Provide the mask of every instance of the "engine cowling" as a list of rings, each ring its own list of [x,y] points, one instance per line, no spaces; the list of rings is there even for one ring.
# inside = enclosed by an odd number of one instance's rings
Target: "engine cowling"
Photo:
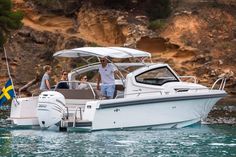
[[[46,91],[44,92],[43,92],[39,95],[37,109],[37,114],[39,122],[40,127],[42,128],[59,127],[58,123],[60,122],[66,113],[67,111],[65,105],[65,98],[61,93],[54,91]]]

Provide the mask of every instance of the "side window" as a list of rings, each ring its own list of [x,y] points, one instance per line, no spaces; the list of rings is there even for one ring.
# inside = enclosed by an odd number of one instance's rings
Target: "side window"
[[[138,83],[148,84],[153,85],[162,85],[168,82],[179,82],[179,81],[167,67],[161,67],[163,68],[159,68],[145,72],[136,76],[135,78]]]

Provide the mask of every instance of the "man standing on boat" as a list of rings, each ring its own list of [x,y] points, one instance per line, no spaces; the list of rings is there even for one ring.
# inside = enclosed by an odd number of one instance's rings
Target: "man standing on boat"
[[[52,68],[51,66],[47,65],[43,67],[43,68],[45,72],[42,78],[40,86],[40,90],[44,91],[45,90],[50,90],[51,86],[50,88],[49,78],[50,79],[49,75],[51,74]]]
[[[114,74],[118,75],[118,71],[116,67],[110,63],[109,64],[107,60],[104,56],[103,58],[100,58],[101,65],[99,65],[99,71],[98,69],[99,74],[97,82],[97,90],[100,90],[100,82],[102,82],[101,89],[101,91],[102,95],[109,99],[110,99],[114,98],[115,86],[115,79]]]

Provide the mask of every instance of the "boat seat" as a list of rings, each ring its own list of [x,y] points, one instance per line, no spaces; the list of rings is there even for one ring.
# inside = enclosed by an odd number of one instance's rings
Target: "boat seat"
[[[63,94],[66,99],[94,99],[94,95],[92,91],[89,89],[80,89],[82,90],[78,89],[59,89],[55,90],[61,93],[62,94]],[[95,94],[95,98],[97,97],[96,95],[96,91]]]

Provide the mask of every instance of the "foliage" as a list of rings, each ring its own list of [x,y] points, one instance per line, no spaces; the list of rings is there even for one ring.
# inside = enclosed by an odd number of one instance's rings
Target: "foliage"
[[[127,10],[145,11],[151,20],[154,20],[160,18],[165,18],[169,16],[171,12],[171,0],[89,0],[92,1],[92,4],[97,5],[103,5],[109,8],[116,9]]]
[[[92,42],[88,44],[89,46],[94,47],[102,47],[96,43]]]
[[[149,0],[149,2],[146,7],[146,12],[148,13],[150,20],[154,20],[160,18],[165,18],[169,16],[171,12],[171,9],[170,4],[171,6],[170,0]]]
[[[50,5],[54,3],[54,4],[57,3],[57,0],[33,0],[39,4],[44,5]]]
[[[4,41],[4,37],[2,31],[0,31],[0,48],[3,47],[1,45],[3,45]]]
[[[166,21],[161,19],[156,19],[158,20],[154,20],[150,22],[148,28],[153,30],[160,29],[164,28],[164,27],[166,23]]]
[[[151,20],[167,18],[170,15],[171,11],[171,0],[82,0],[80,1],[81,3],[79,3],[75,0],[68,1],[58,0],[30,0],[32,1],[37,5],[44,7],[50,10],[59,11],[66,6],[70,3],[74,5],[79,5],[82,3],[86,4],[86,3],[91,4],[95,7],[101,6],[104,7],[112,9],[123,10],[131,11],[135,12],[146,13],[150,19]],[[75,7],[79,9],[79,6]],[[77,3],[73,3],[73,2],[77,2]]]
[[[130,0],[104,0],[104,5],[114,9],[126,8],[130,8],[129,7],[131,4]]]
[[[22,22],[21,21],[23,18],[23,14],[19,11],[12,11],[12,4],[11,0],[0,0],[0,47],[2,47],[6,38],[7,34],[9,34],[11,30],[17,29],[21,27],[22,26]]]

